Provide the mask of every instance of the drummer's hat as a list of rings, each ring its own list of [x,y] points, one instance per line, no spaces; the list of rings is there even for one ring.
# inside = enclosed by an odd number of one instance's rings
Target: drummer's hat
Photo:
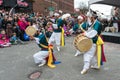
[[[84,19],[80,14],[80,17],[79,15],[77,19],[79,20],[83,20]]]
[[[76,18],[79,20],[85,20],[85,16],[84,15],[80,15]]]
[[[96,12],[90,9],[88,13],[87,12],[87,16],[97,18],[98,17]]]

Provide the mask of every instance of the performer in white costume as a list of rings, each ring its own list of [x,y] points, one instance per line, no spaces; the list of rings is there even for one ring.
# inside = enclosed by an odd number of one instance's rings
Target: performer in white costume
[[[60,50],[61,42],[61,38],[62,32],[63,22],[62,17],[61,19],[59,14],[54,16],[56,16],[56,21],[53,25],[53,32],[50,38],[48,43],[51,44],[54,42],[56,43],[57,49],[59,52]]]
[[[78,15],[78,23],[75,24],[74,28],[78,29],[82,32],[81,33],[85,31],[88,26],[88,22],[87,24],[86,19],[84,15],[80,15],[79,17]],[[83,53],[81,52],[78,50],[77,50],[75,55],[73,56],[77,56],[81,54]]]
[[[87,72],[91,65],[94,65],[91,67],[98,68],[97,63],[97,59],[95,55],[96,51],[96,44],[98,37],[99,34],[100,36],[102,25],[101,27],[101,23],[97,20],[97,16],[96,12],[91,12],[89,15],[90,19],[92,23],[92,24],[89,28],[88,30],[83,33],[83,36],[85,36],[92,39],[93,43],[93,44],[90,50],[85,53],[84,52],[83,59],[84,57],[84,62],[83,71],[82,69],[81,74],[83,74],[87,73]]]

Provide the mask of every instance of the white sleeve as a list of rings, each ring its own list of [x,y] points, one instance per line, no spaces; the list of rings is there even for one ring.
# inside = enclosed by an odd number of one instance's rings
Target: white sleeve
[[[35,38],[36,43],[39,44],[39,38]]]
[[[85,36],[89,38],[92,38],[96,36],[97,35],[97,31],[96,30],[92,30],[88,32],[85,32]]]

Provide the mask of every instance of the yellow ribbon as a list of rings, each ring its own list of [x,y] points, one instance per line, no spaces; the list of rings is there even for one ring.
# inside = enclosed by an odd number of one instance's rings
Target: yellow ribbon
[[[99,69],[101,65],[101,45],[97,45],[97,63]]]
[[[55,68],[56,66],[52,64],[53,62],[52,50],[50,50],[54,48],[53,47],[52,45],[47,46],[42,44],[39,45],[45,48],[48,48],[48,53],[49,53],[48,57],[48,61],[47,65],[51,68]]]
[[[101,65],[101,53],[102,55],[101,49],[101,45],[105,43],[104,42],[100,36],[98,36],[98,39],[96,43],[97,45],[97,59],[98,63],[97,61],[98,65],[99,69]]]
[[[53,49],[53,46],[49,46],[48,48],[49,50],[49,54],[48,61],[47,65],[51,68],[55,68],[56,66],[52,64],[53,62],[52,50],[50,49]]]
[[[98,39],[96,44],[99,45],[105,44],[104,43],[104,42],[100,36],[98,36]]]
[[[64,39],[64,30],[65,29],[61,28],[62,29],[61,36],[61,46],[64,47],[65,46]]]

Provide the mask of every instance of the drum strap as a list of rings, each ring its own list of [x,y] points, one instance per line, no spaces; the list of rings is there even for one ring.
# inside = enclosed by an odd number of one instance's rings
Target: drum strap
[[[97,20],[95,20],[93,24],[92,23],[90,27],[93,28],[95,23],[96,23]]]
[[[82,28],[82,24],[79,25],[79,26],[83,33],[84,32],[86,31]]]
[[[84,23],[80,24],[79,26],[82,31],[82,32],[86,32],[85,31],[82,27],[82,24]]]

